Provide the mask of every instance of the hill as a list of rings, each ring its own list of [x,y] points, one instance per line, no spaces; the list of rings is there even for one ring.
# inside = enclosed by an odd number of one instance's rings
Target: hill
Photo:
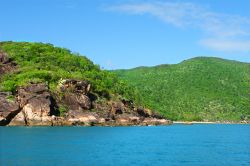
[[[0,86],[3,91],[10,91],[14,92],[18,86],[26,85],[31,82],[35,83],[38,82],[46,82],[49,86],[52,91],[54,91],[59,80],[65,78],[88,80],[92,85],[92,91],[100,95],[107,97],[111,94],[115,93],[120,94],[124,96],[134,96],[128,93],[131,88],[127,88],[123,82],[118,80],[116,76],[112,73],[101,69],[87,58],[86,57],[76,53],[72,53],[70,50],[63,48],[55,47],[51,44],[38,43],[22,42],[0,42],[0,49],[8,53],[9,58],[11,58],[18,66],[18,71],[12,72],[4,75],[4,79],[2,77]]]
[[[153,67],[140,67],[128,70],[119,70],[113,71],[122,79],[141,92],[141,102],[150,108],[156,110],[173,120],[183,120],[190,121],[194,120],[221,121],[235,121],[246,120],[250,118],[250,99],[249,95],[250,85],[250,65],[246,63],[210,57],[199,57],[187,60],[186,60],[178,64],[170,65],[161,65]]]
[[[25,42],[0,42],[0,125],[24,125],[37,126],[44,125],[46,126],[63,125],[148,125],[167,124],[172,123],[158,114],[139,105],[137,91],[117,77],[114,73],[101,69],[86,57],[78,54],[73,53],[69,50],[64,48],[56,47],[50,44]]]

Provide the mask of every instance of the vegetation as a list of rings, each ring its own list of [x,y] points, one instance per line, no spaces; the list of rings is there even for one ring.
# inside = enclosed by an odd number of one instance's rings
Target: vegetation
[[[59,110],[60,116],[62,116],[63,117],[67,111],[67,108],[65,106],[61,105],[59,106]]]
[[[137,88],[141,92],[142,98],[142,103],[146,105],[150,108],[158,111],[162,113],[167,117],[173,120],[185,120],[189,121],[194,120],[210,120],[214,121],[219,120],[225,120],[236,121],[249,119],[250,115],[250,100],[249,96],[250,84],[249,86],[250,78],[250,64],[216,58],[198,57],[199,58],[194,58],[175,65],[163,65],[152,67],[140,67],[128,70],[118,70],[113,72],[118,74],[120,78]]]
[[[96,94],[101,97],[99,100],[113,98],[123,98],[135,101],[136,104],[143,105],[161,113],[172,120],[226,120],[237,121],[250,119],[250,100],[249,96],[250,84],[249,86],[250,79],[249,64],[215,58],[210,58],[200,57],[188,60],[176,65],[163,65],[152,67],[140,67],[129,70],[118,70],[113,72],[102,70],[96,65],[84,56],[73,53],[67,49],[56,47],[50,44],[23,42],[0,42],[0,49],[6,52],[17,64],[17,70],[7,73],[0,78],[0,91],[10,91],[14,93],[17,87],[26,85],[31,83],[43,82],[47,84],[52,92],[57,93],[57,86],[61,79],[73,79],[88,80],[92,85],[92,93]],[[63,105],[59,105],[59,111],[62,116],[67,110]],[[13,100],[13,96],[8,99]]]
[[[37,43],[23,42],[0,42],[0,50],[7,52],[8,56],[14,60],[18,64],[17,71],[10,73],[6,74],[1,78],[0,83],[0,90],[5,91],[10,91],[15,92],[16,88],[20,86],[26,85],[30,83],[43,82],[47,83],[52,92],[55,92],[59,81],[62,79],[68,79],[66,78],[75,79],[88,80],[92,85],[92,92],[104,97],[108,98],[112,95],[121,96],[125,98],[136,100],[133,89],[127,86],[124,82],[119,80],[115,74],[108,71],[102,70],[96,65],[84,56],[78,54],[74,54],[67,49],[56,47],[50,44]],[[62,107],[62,113],[63,115],[64,110]]]

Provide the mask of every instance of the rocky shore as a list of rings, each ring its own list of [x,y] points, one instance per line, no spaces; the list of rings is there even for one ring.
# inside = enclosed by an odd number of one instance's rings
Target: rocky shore
[[[171,121],[164,119],[164,118],[148,109],[136,107],[132,101],[127,101],[115,96],[109,99],[97,95],[91,92],[91,84],[85,80],[65,79],[61,79],[56,88],[52,92],[47,84],[43,83],[31,83],[26,86],[20,87],[19,86],[15,92],[0,92],[0,125],[3,126],[67,126],[77,125],[92,126],[96,125],[105,126],[117,126],[140,125],[167,125],[172,123]],[[0,80],[5,73],[18,72],[18,65],[4,52],[0,52]]]
[[[148,109],[136,107],[132,101],[128,101],[115,97],[108,99],[99,96],[91,92],[91,84],[85,80],[65,79],[61,79],[56,88],[52,92],[47,84],[43,83],[30,83],[29,85],[17,88],[15,92],[0,92],[0,125],[3,126],[67,126],[77,125],[92,126],[96,125],[105,126],[112,126],[143,125],[167,125],[172,123],[171,121],[164,119],[164,118]],[[18,65],[4,52],[0,52],[0,80],[5,73],[18,72]]]
[[[91,126],[95,125],[106,126],[117,126],[140,125],[164,125],[171,124],[171,121],[167,120],[148,109],[138,108],[134,107],[133,104],[128,101],[105,101],[107,100],[99,101],[93,97],[93,94],[89,94],[90,86],[87,81],[63,80],[60,84],[60,90],[59,95],[52,95],[47,86],[43,83],[37,84],[32,84],[26,87],[18,88],[16,96],[13,96],[9,93],[0,92],[0,125],[17,126],[65,126],[78,125]],[[64,116],[60,116],[59,106],[64,105],[68,110]]]

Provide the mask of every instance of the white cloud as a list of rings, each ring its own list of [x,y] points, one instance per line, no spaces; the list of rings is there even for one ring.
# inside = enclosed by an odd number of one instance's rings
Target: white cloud
[[[151,2],[147,3],[139,3],[123,4],[109,7],[108,10],[128,13],[131,14],[148,14],[154,16],[168,24],[181,28],[194,28],[203,32],[202,34],[204,39],[200,39],[199,43],[206,47],[214,50],[223,51],[250,51],[249,42],[250,44],[249,34],[250,36],[250,19],[245,17],[240,16],[221,13],[217,13],[209,10],[209,9],[192,3],[160,2]]]
[[[113,6],[109,8],[111,10],[125,12],[132,14],[149,14],[154,16],[168,23],[172,24],[176,26],[185,26],[191,23],[188,19],[185,18],[190,17],[196,17],[196,11],[198,11],[198,8],[194,5],[190,3],[171,3],[167,2],[167,3],[156,2],[154,3],[150,3],[130,4],[126,4],[117,6]]]
[[[250,41],[236,40],[232,40],[210,39],[204,39],[200,41],[201,46],[202,45],[205,46],[214,50],[223,51],[228,51],[235,52],[242,51],[246,52],[250,51]]]

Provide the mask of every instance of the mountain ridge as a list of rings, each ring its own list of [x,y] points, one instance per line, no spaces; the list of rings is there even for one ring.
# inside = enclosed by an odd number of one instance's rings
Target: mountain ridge
[[[192,60],[207,59],[215,59],[228,61],[231,62],[229,61],[233,62],[246,64],[250,64],[250,62],[246,62],[235,60],[223,58],[211,56],[197,56],[187,59],[184,60],[178,63],[168,64],[169,63],[163,64],[165,63],[156,65],[148,66],[139,66],[126,69],[123,68],[119,69],[120,68],[116,69],[112,69],[111,71],[123,70],[127,70],[142,69],[152,68],[154,67],[158,68],[166,66],[176,65]]]
[[[249,92],[250,86],[249,82],[250,78],[250,70],[249,63],[230,60],[214,57],[195,57],[176,64],[159,65],[151,67],[145,67],[113,71],[122,79],[141,92],[142,102],[152,109],[159,111],[172,120],[183,120],[214,121],[233,120],[237,121],[249,119],[250,113],[250,104]]]

